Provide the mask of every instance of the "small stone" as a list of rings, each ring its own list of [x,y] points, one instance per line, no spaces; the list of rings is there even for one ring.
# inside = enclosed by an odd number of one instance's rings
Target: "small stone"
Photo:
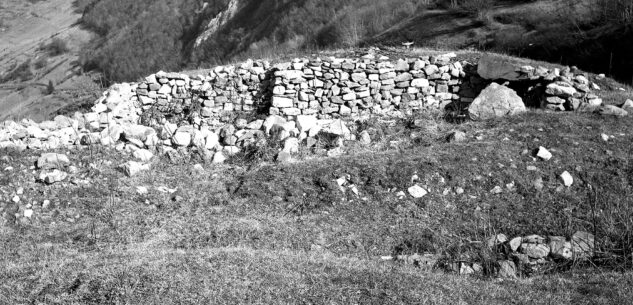
[[[16,191],[17,196],[18,195],[22,195],[24,193],[24,189],[23,187],[19,187]]]
[[[501,244],[505,243],[508,239],[506,235],[504,234],[497,234],[497,235],[490,237],[487,242],[488,246],[488,247],[492,248],[500,244]]]
[[[195,164],[193,167],[194,171],[195,171],[199,173],[203,173],[204,171],[204,167],[200,164]]]
[[[136,193],[140,195],[144,195],[148,194],[149,191],[148,191],[147,187],[141,186],[137,186],[136,189]]]
[[[593,234],[586,232],[582,231],[578,231],[573,234],[571,241],[573,255],[575,259],[583,259],[591,257],[594,255],[595,245],[595,239]]]
[[[515,252],[519,249],[522,243],[522,237],[515,237],[509,241],[509,245],[512,251]]]
[[[149,164],[145,164],[133,161],[129,161],[120,166],[120,167],[127,176],[130,177],[134,176],[138,174],[143,171],[147,171],[151,169]]]
[[[548,245],[542,244],[523,243],[521,246],[521,252],[528,255],[531,258],[537,259],[544,258],[548,256],[550,252],[550,249]]]
[[[45,209],[46,209],[51,206],[49,205],[51,204],[50,200],[44,200],[42,204],[42,208]]]
[[[19,203],[20,201],[20,197],[16,195],[16,196],[13,197],[12,200],[14,203]]]
[[[536,171],[539,169],[535,166],[531,165],[529,167],[528,165],[526,169],[529,171]]]
[[[447,142],[462,142],[466,140],[466,135],[464,132],[460,131],[454,131],[447,136]]]
[[[603,133],[602,135],[601,133],[601,137],[603,141],[607,141],[611,138],[609,136]]]
[[[544,183],[542,178],[540,177],[533,181],[533,185],[537,191],[541,191],[544,187]]]
[[[153,153],[148,150],[144,149],[139,149],[135,151],[134,150],[133,155],[134,157],[142,161],[143,162],[148,162],[152,159],[153,155]]]
[[[460,187],[458,187],[455,189],[455,193],[459,195],[460,195],[464,193],[464,189]]]
[[[550,255],[554,258],[568,259],[566,260],[572,259],[573,255],[572,247],[571,243],[566,241],[564,237],[558,236],[550,237],[549,248],[550,246],[551,251]]]
[[[499,263],[499,269],[498,276],[502,278],[515,278],[517,277],[517,273],[516,266],[512,261],[505,260],[497,262]]]
[[[47,184],[53,184],[57,182],[61,182],[67,178],[68,174],[64,172],[57,169],[52,170],[54,171],[42,171],[39,176],[40,180],[45,182]]]
[[[29,218],[31,218],[33,215],[34,211],[31,209],[28,209],[24,210],[24,217]]]
[[[495,186],[490,192],[490,193],[495,194],[499,194],[503,192],[503,189],[499,186]]]
[[[475,272],[472,267],[464,263],[461,263],[460,272],[459,270],[460,275],[469,275],[474,273]]]
[[[570,187],[573,183],[574,182],[573,178],[569,172],[565,171],[560,175],[560,178],[563,183],[566,187]]]
[[[277,156],[276,161],[280,163],[286,163],[290,162],[292,158],[290,153],[286,151],[281,151]]]
[[[359,136],[359,141],[361,145],[367,145],[371,144],[371,138],[369,132],[365,130],[366,131],[361,132]]]
[[[221,151],[217,151],[213,156],[213,158],[212,162],[218,164],[224,163],[226,160],[227,159]]]
[[[67,166],[70,162],[69,158],[65,154],[49,153],[43,153],[38,159],[36,164],[38,169],[53,169],[57,168],[58,169]]]
[[[414,198],[421,198],[428,194],[428,192],[423,188],[417,185],[415,185],[408,188],[408,190],[409,194]]]
[[[545,148],[541,146],[541,147],[538,148],[537,154],[536,156],[546,161],[550,160],[552,158],[552,154]]]
[[[628,115],[627,111],[623,109],[613,105],[604,105],[599,109],[599,113],[602,115],[614,116],[619,117],[623,117]]]
[[[523,237],[522,242],[525,243],[541,244],[545,242],[545,238],[539,235],[533,234],[534,235],[530,235]]]

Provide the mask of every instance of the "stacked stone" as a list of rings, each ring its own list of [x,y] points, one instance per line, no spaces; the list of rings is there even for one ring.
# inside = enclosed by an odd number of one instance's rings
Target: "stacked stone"
[[[266,71],[271,67],[267,62],[250,60],[238,66],[218,66],[204,75],[190,76],[184,74],[159,72],[147,77],[144,82],[139,83],[136,91],[143,110],[146,111],[153,107],[168,117],[181,114],[185,111],[195,111],[206,124],[217,126],[227,112],[251,112],[259,106],[255,103],[261,99],[267,84],[266,79]]]
[[[582,231],[577,231],[569,240],[562,236],[553,236],[545,237],[538,235],[531,235],[509,239],[503,234],[499,234],[493,237],[488,241],[488,245],[493,248],[503,247],[506,257],[500,261],[504,277],[514,277],[518,273],[519,269],[524,273],[528,273],[538,272],[547,262],[556,261],[583,260],[593,257],[595,249],[595,237],[590,233]]]
[[[549,110],[562,111],[594,111],[602,105],[602,100],[591,91],[600,89],[598,85],[589,81],[585,74],[576,74],[572,73],[570,68],[567,67],[562,70],[558,69],[552,70],[553,78],[553,82],[547,85],[545,92],[546,96],[543,101],[542,108]]]
[[[316,115],[322,119],[345,117],[361,117],[371,114],[401,115],[408,110],[429,109],[439,109],[454,101],[460,101],[459,90],[465,75],[462,62],[451,62],[451,56],[425,57],[415,59],[399,60],[395,63],[364,58],[360,59],[346,59],[332,58],[311,60],[297,59],[290,63],[279,64],[274,67],[273,94],[269,114],[282,115],[290,119],[298,115]]]

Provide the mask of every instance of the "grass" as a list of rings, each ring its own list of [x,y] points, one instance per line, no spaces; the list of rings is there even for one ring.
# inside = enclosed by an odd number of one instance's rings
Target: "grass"
[[[348,144],[344,155],[330,158],[319,155],[323,150],[306,153],[306,160],[290,164],[258,163],[219,165],[205,164],[206,171],[197,174],[192,165],[203,160],[196,156],[175,164],[165,159],[155,160],[151,171],[128,179],[115,167],[132,156],[101,147],[77,150],[59,150],[68,154],[79,172],[70,176],[78,183],[48,186],[34,183],[29,169],[39,154],[5,151],[0,167],[14,166],[14,171],[0,173],[0,189],[4,192],[0,213],[10,220],[0,228],[0,303],[92,304],[217,303],[304,303],[549,304],[625,304],[633,295],[631,269],[631,196],[633,192],[633,165],[630,161],[633,120],[602,117],[590,114],[530,112],[524,115],[501,120],[450,125],[433,116],[417,117],[419,129],[375,121],[357,127],[371,132],[374,142],[368,148]],[[511,236],[535,234],[568,236],[577,230],[595,231],[601,253],[590,265],[560,266],[557,273],[539,273],[516,280],[497,281],[483,276],[459,276],[438,271],[425,271],[406,264],[381,260],[379,256],[428,252],[444,256],[448,260],[479,261],[482,249],[473,245],[496,232]],[[397,199],[396,190],[406,190],[414,172],[430,193],[422,199]],[[34,202],[34,217],[12,220],[10,199],[18,187],[25,188],[17,213],[23,213],[25,203]],[[551,161],[534,161],[528,152],[540,146],[546,147],[555,155]],[[345,175],[358,187],[359,197],[348,190],[343,194],[334,180]],[[454,128],[467,132],[466,142],[447,143],[444,136]],[[556,176],[567,169],[576,181],[570,189],[561,188]],[[495,186],[504,186],[513,181],[517,189],[493,196],[489,191]],[[532,188],[532,180],[541,176],[546,187],[540,192]],[[146,195],[136,194],[135,186],[147,186],[151,191]],[[178,189],[173,195],[155,189],[161,186]],[[602,133],[616,136],[607,143],[600,139]],[[43,209],[41,202],[51,199],[51,206]],[[538,171],[526,171],[528,164],[536,166]],[[464,194],[454,193],[456,187],[463,187]]]

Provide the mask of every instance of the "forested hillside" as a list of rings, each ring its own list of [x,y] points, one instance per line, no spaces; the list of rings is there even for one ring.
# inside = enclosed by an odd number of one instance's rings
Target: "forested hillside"
[[[633,2],[626,0],[420,0],[346,0],[334,1],[312,0],[296,1],[282,0],[150,0],[76,0],[77,9],[83,11],[82,24],[97,35],[80,57],[84,69],[102,71],[107,81],[131,80],[156,71],[203,67],[251,57],[273,57],[283,54],[335,48],[373,45],[382,46],[400,46],[402,42],[413,41],[415,47],[428,47],[448,49],[472,48],[498,51],[571,65],[598,72],[609,73],[623,81],[630,82],[633,48],[631,31]]]

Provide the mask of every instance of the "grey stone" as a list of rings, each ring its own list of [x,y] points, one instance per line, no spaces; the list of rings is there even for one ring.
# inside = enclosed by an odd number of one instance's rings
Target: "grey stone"
[[[51,153],[43,153],[38,159],[36,165],[38,169],[59,169],[64,167],[70,164],[70,160],[67,156],[63,154]]]
[[[516,266],[513,261],[503,260],[498,262],[499,266],[499,269],[498,276],[502,278],[516,278],[517,276],[517,271]]]
[[[513,115],[525,112],[527,111],[522,99],[518,96],[514,90],[498,84],[492,83],[485,89],[479,95],[471,104],[468,111],[471,118],[475,120],[483,120],[510,115]]]

